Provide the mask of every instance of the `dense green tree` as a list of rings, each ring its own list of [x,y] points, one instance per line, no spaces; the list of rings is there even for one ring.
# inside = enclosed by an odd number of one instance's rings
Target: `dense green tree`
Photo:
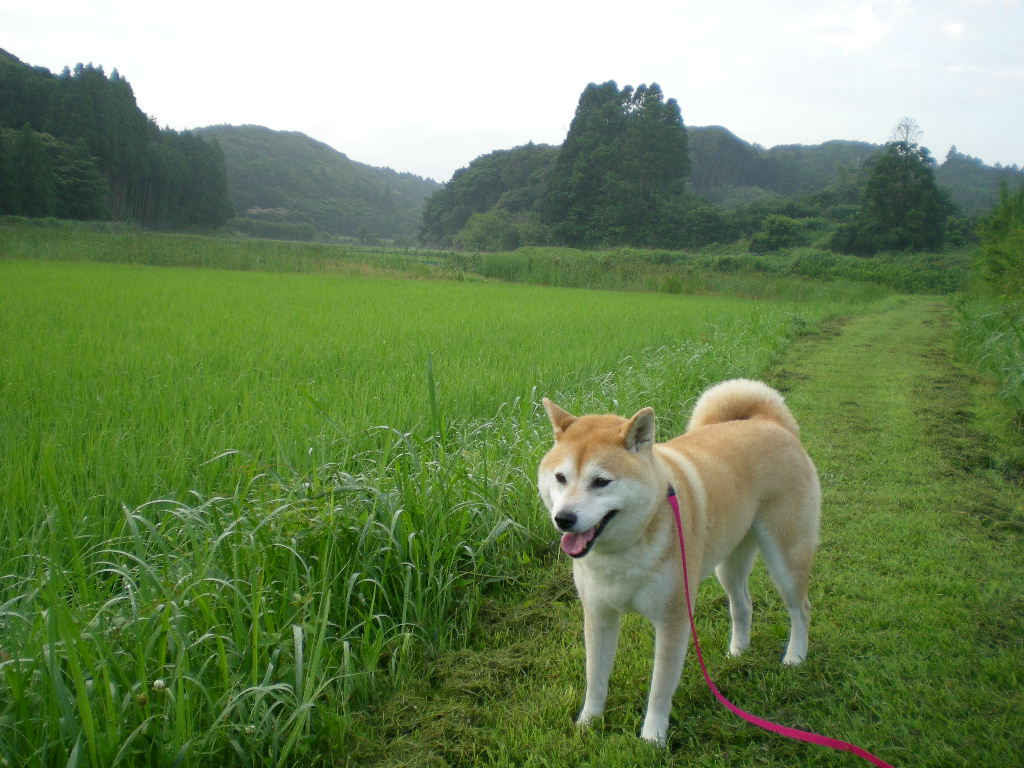
[[[495,208],[483,213],[474,213],[463,228],[455,235],[454,242],[461,249],[480,251],[507,251],[514,250],[522,244],[522,236],[513,215],[499,208]]]
[[[26,122],[37,132],[44,130],[44,122],[55,80],[49,70],[39,67],[30,67],[0,48],[0,126],[19,130]]]
[[[555,238],[570,245],[628,244],[655,244],[661,210],[671,196],[682,194],[685,177],[689,170],[688,139],[678,105],[673,98],[666,101],[658,85],[619,88],[613,80],[599,85],[591,83],[582,93],[574,117],[539,208],[541,220],[550,227]]]
[[[6,131],[0,128],[0,214],[11,213],[8,209],[13,199],[14,189],[14,181],[11,174],[11,153],[7,146]]]
[[[207,142],[192,134],[182,134],[164,129],[147,148],[147,171],[142,189],[140,217],[149,224],[172,228],[217,227],[231,216],[232,210],[228,196],[223,154],[217,142]]]
[[[100,172],[93,157],[89,153],[84,141],[80,139],[71,146],[54,140],[54,164],[56,180],[58,203],[56,215],[60,218],[84,220],[105,219],[107,215],[108,188],[106,179]]]
[[[48,135],[32,131],[27,125],[19,132],[0,128],[0,213],[34,216],[52,216],[77,219],[100,219],[105,217],[106,181],[82,142],[71,146]]]
[[[599,218],[609,207],[604,200],[605,182],[622,163],[621,145],[624,137],[625,127],[623,100],[616,83],[610,81],[601,85],[589,84],[582,93],[575,114],[541,203],[540,213],[543,222],[551,227],[557,238],[571,245],[581,245],[598,240],[607,234],[607,225]]]
[[[141,219],[140,198],[146,167],[146,147],[159,131],[138,108],[130,84],[115,71],[108,79],[103,68],[79,64],[72,72],[66,68],[58,79],[52,94],[46,120],[46,131],[70,144],[81,138],[109,181],[110,192],[109,205],[111,213],[117,219]]]
[[[927,149],[911,143],[898,141],[889,144],[883,154],[871,164],[863,197],[863,214],[880,250],[940,250],[944,242],[946,218],[952,211],[948,198],[935,183],[933,165]]]
[[[172,131],[162,131],[138,109],[131,86],[115,69],[108,78],[101,67],[80,64],[56,77],[45,69],[29,67],[0,50],[0,129],[7,129],[0,151],[0,210],[27,215],[89,219],[108,217],[166,227],[217,226],[231,216],[223,154],[218,147],[193,137],[184,138]],[[21,129],[13,138],[13,129]]]
[[[778,214],[773,214],[766,217],[760,231],[751,239],[749,250],[753,253],[769,253],[785,248],[808,244],[808,237],[806,231],[799,220]]]
[[[658,224],[654,240],[660,248],[679,248],[700,247],[713,243],[725,243],[734,241],[740,234],[733,217],[723,208],[698,198],[686,195],[669,197],[660,208]]]
[[[477,158],[470,165],[455,172],[449,183],[429,197],[424,208],[421,238],[424,242],[440,245],[451,245],[456,235],[467,226],[474,214],[486,213],[494,209],[506,214],[516,214],[517,230],[521,228],[523,220],[531,217],[544,190],[559,152],[557,148],[533,143],[508,150],[499,150]]]
[[[215,228],[229,218],[231,210],[227,187],[224,155],[218,143],[205,141],[192,133],[179,136],[178,142],[189,171],[185,191],[186,202],[180,209],[181,224]]]
[[[988,288],[998,295],[1024,301],[1024,183],[1013,192],[1005,182],[1001,185],[999,201],[990,215],[982,219],[980,224],[981,246],[979,257],[980,273]]]
[[[930,152],[912,141],[919,133],[914,126],[901,123],[896,132],[896,139],[888,143],[882,152],[865,165],[866,178],[861,196],[861,210],[856,219],[840,228],[832,240],[832,246],[839,250],[860,255],[868,255],[881,251],[910,251],[941,250],[945,242],[947,218],[956,211],[947,193],[937,186]]]
[[[41,136],[32,130],[27,122],[16,137],[13,143],[9,168],[13,180],[10,212],[27,216],[54,216],[57,210],[57,185],[52,163]]]

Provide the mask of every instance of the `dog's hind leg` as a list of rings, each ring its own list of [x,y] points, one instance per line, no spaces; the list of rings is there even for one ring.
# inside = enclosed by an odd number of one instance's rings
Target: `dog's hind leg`
[[[732,627],[729,653],[733,656],[738,656],[749,647],[751,630],[752,604],[748,586],[748,581],[756,557],[757,547],[756,535],[751,531],[740,543],[715,569],[716,576],[726,592],[729,600]]]
[[[769,572],[790,614],[791,625],[789,639],[783,662],[787,665],[798,665],[807,657],[808,639],[811,606],[807,598],[809,571],[815,548],[813,541],[807,542],[798,541],[786,546],[762,529],[759,533],[760,548]]]

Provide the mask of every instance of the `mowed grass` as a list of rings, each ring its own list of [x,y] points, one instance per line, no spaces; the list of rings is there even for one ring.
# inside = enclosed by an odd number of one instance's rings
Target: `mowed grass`
[[[638,408],[653,401],[680,403],[678,429],[688,402],[713,380],[763,372],[790,340],[834,310],[826,300],[801,304],[320,275],[231,272],[107,264],[0,260],[0,535],[0,758],[13,765],[169,765],[330,763],[347,753],[353,712],[367,706],[392,679],[422,668],[424,654],[463,643],[485,593],[516,576],[547,542],[531,476],[549,435],[535,400],[545,393],[578,410]]]

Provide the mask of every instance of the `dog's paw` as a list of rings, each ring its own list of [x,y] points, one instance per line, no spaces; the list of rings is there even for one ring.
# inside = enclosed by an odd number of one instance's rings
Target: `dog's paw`
[[[668,711],[662,712],[648,710],[646,716],[643,720],[643,727],[640,731],[640,736],[644,741],[648,741],[659,746],[664,746],[669,739],[669,715]]]
[[[790,655],[788,652],[782,660],[783,665],[789,667],[793,667],[801,665],[805,659],[803,655]]]
[[[667,729],[648,728],[646,724],[641,733],[641,738],[644,740],[661,747],[665,747],[667,743]]]
[[[580,728],[588,728],[595,718],[600,716],[601,713],[597,712],[592,712],[585,709],[579,714],[576,720],[576,726]]]

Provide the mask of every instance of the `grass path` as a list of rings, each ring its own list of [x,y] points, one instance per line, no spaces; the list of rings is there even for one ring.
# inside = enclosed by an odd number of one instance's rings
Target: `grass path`
[[[721,690],[738,705],[769,719],[855,742],[897,766],[995,766],[1024,764],[1024,645],[1024,613],[1020,491],[990,471],[984,438],[972,430],[971,381],[953,359],[949,307],[940,301],[907,298],[798,343],[768,380],[785,391],[822,477],[825,494],[821,550],[812,580],[813,615],[809,661],[794,670],[779,665],[788,625],[781,605],[759,564],[752,585],[755,609],[752,649],[739,660],[726,658],[728,615],[723,592],[713,580],[704,583],[697,620],[708,663]],[[638,741],[650,668],[651,633],[640,618],[625,623],[606,716],[589,732],[578,732],[570,722],[583,700],[583,657],[580,614],[565,557],[556,557],[553,534],[552,558],[530,573],[526,582],[493,597],[469,649],[434,658],[423,677],[398,689],[379,710],[363,715],[346,739],[344,761],[352,765],[421,766],[523,765],[528,766],[866,766],[853,756],[787,741],[742,723],[712,702],[691,656],[676,696],[668,751]]]

